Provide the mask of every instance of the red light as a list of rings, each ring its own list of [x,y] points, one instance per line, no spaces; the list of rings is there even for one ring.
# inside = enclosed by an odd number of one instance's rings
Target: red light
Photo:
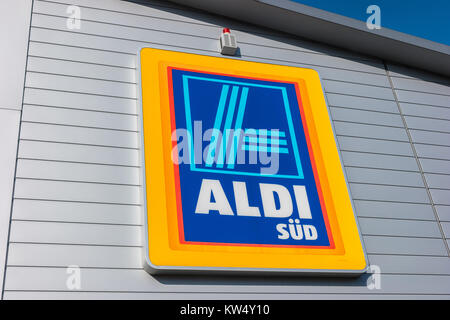
[[[230,33],[230,29],[228,28],[223,28],[223,33]]]

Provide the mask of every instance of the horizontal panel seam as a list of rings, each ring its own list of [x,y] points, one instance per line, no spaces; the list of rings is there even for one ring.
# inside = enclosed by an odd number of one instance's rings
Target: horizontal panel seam
[[[123,84],[136,85],[136,81],[130,82],[128,81],[116,80],[101,78],[97,78],[78,75],[74,75],[65,73],[54,73],[42,71],[27,69],[27,73],[50,75],[60,77],[66,77],[73,78],[90,80],[101,81],[116,83]]]
[[[40,89],[45,90],[58,92],[75,93],[89,95],[107,97],[116,98],[128,100],[132,100],[136,101],[138,99],[136,98],[119,96],[109,95],[94,93],[83,92],[66,90],[54,89],[44,88],[29,86],[25,86],[25,88],[36,89]]]
[[[443,97],[450,97],[450,93],[449,95],[443,94],[434,93],[426,92],[411,89],[397,88],[393,88],[397,91],[412,92],[413,92],[421,94],[436,96]],[[403,100],[399,100],[400,103]],[[450,108],[450,105],[449,106]]]
[[[34,58],[49,60],[53,60],[66,62],[77,63],[104,67],[120,69],[125,69],[129,71],[134,70],[132,71],[136,71],[136,68],[123,66],[106,64],[90,62],[88,61],[76,60],[70,59],[58,58],[47,56],[33,55],[29,55],[29,57]]]
[[[90,146],[104,148],[113,148],[131,150],[139,150],[139,148],[135,147],[116,146],[110,145],[103,145],[95,144],[83,143],[60,141],[55,141],[39,139],[20,138],[20,141],[29,141],[42,142],[53,143],[66,144],[73,145],[86,146]]]
[[[329,102],[328,105],[333,109],[352,110],[367,112],[372,113],[376,113],[388,115],[398,115],[399,117],[399,113],[398,112],[394,112],[384,111],[373,109],[365,109],[353,107],[349,107],[335,104]],[[372,99],[374,98],[370,98],[368,99]]]
[[[14,199],[25,200],[43,201],[54,202],[62,202],[73,203],[94,204],[100,204],[113,205],[130,206],[134,206],[141,207],[141,203],[132,203],[118,202],[92,201],[80,200],[60,199],[49,199],[37,198],[19,197],[15,196]]]
[[[24,160],[43,161],[52,162],[63,163],[89,165],[93,165],[108,166],[115,167],[134,168],[138,169],[142,167],[139,165],[130,165],[118,164],[103,162],[105,163],[93,162],[80,161],[68,160],[64,160],[39,158],[23,157],[19,156],[17,160]]]
[[[131,187],[140,187],[143,185],[139,184],[131,184],[119,183],[107,182],[91,181],[77,180],[59,179],[55,179],[37,178],[18,176],[16,176],[16,180],[22,180],[43,181],[58,182],[79,183],[89,184],[108,185],[122,186]]]
[[[344,162],[344,166],[347,168],[353,168],[364,169],[375,170],[392,171],[396,172],[413,173],[419,173],[419,171],[417,170],[396,169],[393,168],[381,167],[361,166],[355,165],[346,165]]]
[[[133,57],[137,55],[136,54],[123,51],[104,49],[88,47],[65,44],[62,44],[54,42],[43,41],[30,39],[30,44],[36,43],[37,44],[43,44],[47,45],[63,47],[81,49],[85,50],[89,50],[103,52],[118,54],[128,55]],[[124,68],[128,68],[136,70],[136,68],[134,67],[125,67],[121,66]],[[33,27],[38,29],[42,29],[44,28]]]
[[[21,122],[26,123],[37,124],[50,125],[67,127],[71,127],[89,129],[104,130],[118,132],[135,133],[139,133],[139,131],[137,130],[132,130],[107,127],[89,126],[78,125],[63,123],[50,122],[34,121],[28,120],[24,120]]]
[[[86,225],[99,225],[112,226],[116,226],[121,227],[119,226],[130,227],[139,227],[139,228],[143,226],[142,224],[132,224],[118,223],[96,222],[71,221],[51,220],[28,219],[19,219],[13,218],[12,221],[24,222],[39,223],[67,224]]]
[[[29,103],[24,103],[24,106],[31,106],[43,107],[59,109],[64,109],[80,111],[88,111],[93,112],[110,114],[121,115],[134,116],[138,116],[138,114],[136,113],[130,113],[111,111],[105,110],[91,109],[79,108],[75,107],[71,107],[56,105],[44,104],[46,105],[34,103],[27,102]]]
[[[336,137],[340,137],[359,138],[364,139],[380,141],[384,141],[397,142],[402,143],[409,144],[407,140],[402,140],[390,139],[373,137],[367,136],[355,135],[341,134],[336,133]]]

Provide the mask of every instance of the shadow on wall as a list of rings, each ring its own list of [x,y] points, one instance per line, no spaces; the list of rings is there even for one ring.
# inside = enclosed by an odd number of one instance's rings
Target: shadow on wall
[[[304,287],[307,286],[318,287],[322,286],[351,287],[356,287],[365,288],[370,280],[371,274],[364,274],[358,277],[335,277],[325,276],[321,277],[315,276],[294,276],[247,276],[225,275],[218,276],[210,275],[157,275],[153,276],[154,279],[164,285],[194,285],[225,286],[300,286]]]

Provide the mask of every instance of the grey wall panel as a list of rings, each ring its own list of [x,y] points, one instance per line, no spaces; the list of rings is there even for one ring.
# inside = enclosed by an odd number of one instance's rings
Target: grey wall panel
[[[408,128],[415,129],[420,129],[434,131],[439,131],[443,132],[450,133],[450,120],[431,119],[427,118],[421,118],[415,117],[405,116],[405,119],[408,126]]]
[[[427,274],[446,275],[450,275],[450,260],[446,257],[407,256],[383,255],[371,255],[370,259],[373,264],[380,266],[382,266],[382,273],[417,274]]]
[[[169,20],[161,18],[142,15],[128,14],[116,11],[109,11],[85,7],[81,7],[83,21],[96,22],[108,25],[119,25],[125,27],[135,27],[141,29],[155,30],[173,33],[177,29],[180,33],[189,28],[189,33],[194,36],[208,38],[215,38],[221,31],[217,26],[206,24],[195,24],[191,22],[187,22],[173,19]],[[68,5],[41,1],[37,1],[34,12],[44,15],[50,15],[53,17],[59,17],[63,18],[67,17],[66,9]],[[242,42],[249,42],[259,39],[247,33],[242,33]],[[274,41],[266,40],[265,45],[273,45]]]
[[[45,141],[62,142],[83,144],[118,147],[129,148],[138,148],[137,133],[133,132],[121,131],[105,129],[74,127],[49,124],[31,123],[25,123],[22,124],[21,135],[21,139],[25,139]]]
[[[19,159],[17,163],[17,168],[16,177],[21,178],[28,178],[52,180],[89,182],[133,185],[138,186],[140,183],[140,172],[139,168],[133,167],[117,166],[103,165],[49,161]]]
[[[445,160],[427,159],[420,159],[420,162],[422,166],[424,172],[429,173],[436,173],[449,174],[450,172],[450,161]]]
[[[13,219],[18,220],[41,221],[66,222],[93,223],[114,224],[137,225],[141,225],[142,215],[141,209],[139,205],[110,204],[102,203],[85,203],[81,202],[49,201],[24,199],[15,199],[14,204]]]
[[[97,128],[112,129],[137,132],[138,126],[137,116],[133,115],[91,111],[68,109],[56,107],[47,107],[32,105],[24,105],[22,120],[28,122],[48,123],[55,124],[90,127]]]
[[[415,148],[419,157],[424,158],[441,159],[446,160],[450,160],[450,147],[421,144],[415,144]]]
[[[368,217],[391,218],[414,220],[427,220],[434,221],[435,217],[431,205],[427,204],[403,203],[373,201],[360,200],[355,200],[354,203],[358,217]]]
[[[441,222],[441,225],[442,227],[446,238],[450,239],[450,222]]]
[[[326,92],[334,93],[338,93],[345,92],[357,96],[369,97],[373,98],[390,100],[394,99],[392,91],[390,88],[385,87],[369,86],[360,84],[343,82],[330,80],[324,80],[323,83]]]
[[[412,149],[410,143],[406,142],[391,141],[370,139],[364,138],[354,137],[338,136],[337,139],[339,143],[341,150],[346,151],[355,151],[372,153],[376,153],[388,155],[413,156]]]
[[[75,76],[100,79],[114,81],[119,81],[131,83],[135,83],[136,79],[135,74],[135,70],[130,68],[116,67],[108,66],[97,64],[78,62],[37,57],[29,57],[28,61],[27,70],[31,71],[49,73],[54,74]]]
[[[277,61],[295,62],[300,61],[306,64],[330,67],[334,67],[338,66],[343,69],[381,74],[383,71],[381,64],[373,62],[361,61],[354,60],[352,61],[337,57],[328,56],[328,59],[325,59],[321,56],[308,53],[293,52],[275,48],[268,48],[264,49],[265,55],[261,55],[260,46],[247,44],[240,46],[243,57],[266,58],[266,55],[271,57],[270,59]]]
[[[363,200],[397,201],[400,202],[423,203],[429,203],[429,199],[427,194],[424,188],[401,187],[395,186],[374,185],[368,184],[350,183],[350,187],[352,195],[354,199]]]
[[[82,28],[71,30],[66,29],[66,17],[60,17],[38,14],[34,14],[32,24],[33,27],[45,28],[65,31],[67,37],[71,35],[66,32],[70,31],[79,35],[88,34],[105,37],[110,37],[120,39],[125,39],[138,42],[149,42],[148,39],[159,44],[174,43],[181,47],[193,48],[197,47],[212,51],[217,49],[217,43],[212,42],[209,38],[171,32],[167,32],[156,30],[131,27],[114,24],[108,24],[82,20]],[[307,55],[316,55],[308,53],[301,53],[300,56]]]
[[[442,119],[450,120],[450,108],[443,107],[429,106],[417,104],[407,103],[401,103],[402,112],[404,115],[417,116],[427,117],[431,118]]]
[[[414,143],[418,143],[429,144],[435,145],[450,146],[450,134],[437,132],[433,132],[423,131],[411,129],[410,132]]]
[[[363,137],[377,139],[383,139],[397,141],[408,141],[408,138],[404,129],[405,128],[400,128],[370,125],[365,124],[351,123],[338,121],[334,121],[334,125],[335,129],[337,135],[346,136],[359,137]]]
[[[351,109],[336,107],[330,107],[331,115],[333,120],[349,121],[367,124],[385,125],[386,126],[403,127],[403,123],[400,115],[378,112]]]
[[[75,47],[94,49],[98,51],[110,51],[118,53],[124,53],[129,54],[127,59],[123,61],[123,65],[129,65],[131,61],[135,61],[135,59],[130,56],[136,54],[141,47],[150,46],[158,48],[164,48],[172,50],[184,51],[192,53],[213,54],[218,56],[217,52],[200,46],[196,47],[181,47],[177,42],[166,44],[162,44],[155,41],[140,41],[118,38],[113,35],[109,37],[88,34],[74,33],[70,33],[68,31],[55,30],[37,27],[32,29],[30,35],[30,40],[36,42],[42,42]],[[154,39],[152,36],[147,39]]]
[[[359,221],[361,232],[365,235],[374,235],[397,236],[412,237],[435,238],[440,239],[440,233],[438,225],[435,221],[413,221],[389,219],[379,219],[359,217],[358,221]]]
[[[119,1],[111,2],[108,0],[77,0],[77,5],[84,7],[102,9],[109,11],[115,11],[127,13],[138,16],[141,15],[179,21],[184,21],[192,23],[207,25],[214,25],[215,22],[223,21],[224,19],[220,17],[216,17],[213,19],[206,19],[209,18],[200,12],[192,10],[189,10],[189,17],[182,10],[186,8],[181,8],[167,1],[153,1],[152,6],[145,5],[145,2],[135,1],[130,2],[128,1]],[[57,0],[53,2],[71,5],[73,2],[69,0]],[[251,30],[261,30],[248,25],[244,25]],[[243,25],[236,21],[228,21],[231,23],[241,25]]]
[[[135,54],[110,51],[98,49],[82,48],[83,47],[61,45],[42,42],[38,42],[30,40],[29,53],[30,57],[51,58],[55,61],[62,60],[62,61],[77,62],[89,64],[100,65],[117,68],[122,68],[130,70],[135,68]]]
[[[417,92],[407,90],[403,90],[397,89],[396,92],[398,98],[400,102],[405,102],[421,104],[435,106],[450,107],[450,96],[446,95],[441,95]]]
[[[124,98],[136,99],[136,86],[133,84],[109,81],[74,77],[65,76],[32,72],[28,72],[25,85],[32,88],[49,89],[54,90],[103,95]]]
[[[100,164],[113,165],[117,165],[137,167],[140,165],[139,151],[135,149],[129,149],[109,147],[104,147],[48,142],[20,140],[18,157],[26,159],[49,160],[74,162]]]
[[[64,92],[51,90],[30,88],[25,88],[25,93],[24,102],[28,104],[42,105],[58,107],[64,107],[68,108],[110,112],[129,114],[137,114],[136,103],[135,99],[128,99],[97,95],[68,92]]]
[[[377,111],[389,113],[398,114],[398,108],[395,102],[390,100],[384,100],[372,98],[351,96],[339,94],[331,93],[327,93],[327,99],[330,106],[335,106],[347,108],[373,111]]]
[[[24,108],[12,221],[13,225],[4,297],[94,297],[155,297],[160,298],[231,297],[300,298],[313,295],[328,297],[402,297],[439,294],[450,296],[448,255],[402,119],[382,61],[282,34],[184,8],[166,2],[148,1],[140,3],[112,0],[66,0],[36,1],[31,34]],[[344,164],[370,263],[380,265],[383,275],[382,290],[371,291],[366,288],[367,274],[357,279],[276,279],[221,277],[198,278],[180,277],[153,277],[143,271],[140,260],[142,226],[138,175],[140,163],[139,153],[135,75],[136,52],[143,46],[220,56],[217,50],[218,36],[224,26],[231,27],[238,38],[241,56],[237,59],[315,68],[322,78]],[[393,82],[407,120],[414,116],[443,119],[438,113],[448,109],[443,105],[442,82],[417,91],[415,86],[426,83],[422,75],[409,73],[396,68]],[[430,137],[427,126],[438,127],[429,122],[419,121],[411,131],[419,158],[447,159],[446,134]],[[65,284],[67,277],[65,266],[76,263],[82,267],[82,290],[87,292],[69,292]],[[67,5],[81,5],[82,24],[80,30],[69,30],[66,26]],[[436,210],[440,218],[448,216],[448,206],[437,204]],[[448,169],[431,164],[429,171]],[[48,290],[60,290],[54,296]]]
[[[449,189],[450,191],[450,175],[434,174],[429,174],[428,172],[425,176],[427,183],[430,188],[436,188]]]
[[[348,167],[363,167],[370,168],[387,169],[409,171],[419,171],[418,167],[417,162],[414,157],[401,156],[397,156],[378,154],[372,153],[370,154],[366,153],[362,153],[355,151],[342,151],[341,154],[343,161],[344,165]]]
[[[27,179],[21,179],[16,179],[15,196],[17,198],[44,200],[78,201],[83,202],[94,202],[120,204],[128,204],[135,205],[140,204],[140,197],[139,193],[140,189],[138,186],[114,185],[88,183],[72,182],[54,181]]]
[[[450,190],[434,189],[430,189],[431,195],[435,204],[442,205],[450,205]]]
[[[86,267],[105,268],[127,268],[140,269],[142,265],[142,248],[138,247],[124,247],[84,245],[39,244],[33,243],[11,243],[10,247],[9,264],[12,266],[16,265],[21,266],[36,266],[43,267],[47,266],[58,267],[67,267],[70,265],[76,265],[82,268]]]
[[[370,85],[374,85],[382,87],[388,87],[389,83],[385,75],[373,73],[369,73],[358,71],[327,67],[317,66],[315,65],[313,68],[319,72],[322,79],[331,80],[335,80],[350,81],[361,84]],[[295,65],[300,67],[302,66],[300,63]],[[305,63],[304,67],[311,67],[306,64]]]
[[[94,245],[127,246],[141,246],[141,239],[140,235],[141,229],[139,226],[95,224],[73,223],[43,222],[17,221],[12,221],[10,242],[31,243],[77,244]]]
[[[386,185],[401,186],[424,187],[423,181],[420,173],[400,171],[388,170],[371,169],[367,168],[362,168],[346,167],[348,182],[360,183],[377,184]]]
[[[440,221],[449,221],[450,223],[450,206],[441,205],[437,205],[436,207],[435,205],[439,218]]]
[[[444,84],[427,81],[422,81],[414,79],[408,79],[400,77],[399,78],[395,77],[391,77],[393,84],[396,89],[400,89],[411,90],[420,92],[433,93],[437,94],[450,96],[450,86]]]
[[[364,238],[366,249],[369,254],[381,254],[404,255],[442,256],[446,257],[448,256],[444,242],[440,239],[423,238],[403,237],[391,237],[387,236],[383,237],[379,236],[365,236]]]

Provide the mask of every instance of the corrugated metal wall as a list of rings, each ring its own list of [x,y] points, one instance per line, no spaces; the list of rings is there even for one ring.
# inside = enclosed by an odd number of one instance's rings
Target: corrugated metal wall
[[[112,0],[64,0],[46,1],[34,0],[33,10],[9,247],[4,293],[4,299],[24,298],[264,298],[431,297],[450,297],[450,263],[448,246],[450,231],[450,80],[389,64],[382,61],[295,38],[162,2],[150,1],[135,2]],[[197,277],[177,276],[150,276],[141,267],[141,212],[139,192],[139,160],[135,73],[135,59],[139,48],[147,46],[217,56],[217,40],[223,26],[232,28],[238,39],[243,59],[263,62],[315,68],[322,78],[370,263],[381,267],[381,290],[370,290],[366,287],[367,275],[354,279]],[[79,265],[81,269],[81,290],[71,291],[66,287],[67,265]],[[81,6],[81,30],[69,30],[66,26],[68,5]]]

